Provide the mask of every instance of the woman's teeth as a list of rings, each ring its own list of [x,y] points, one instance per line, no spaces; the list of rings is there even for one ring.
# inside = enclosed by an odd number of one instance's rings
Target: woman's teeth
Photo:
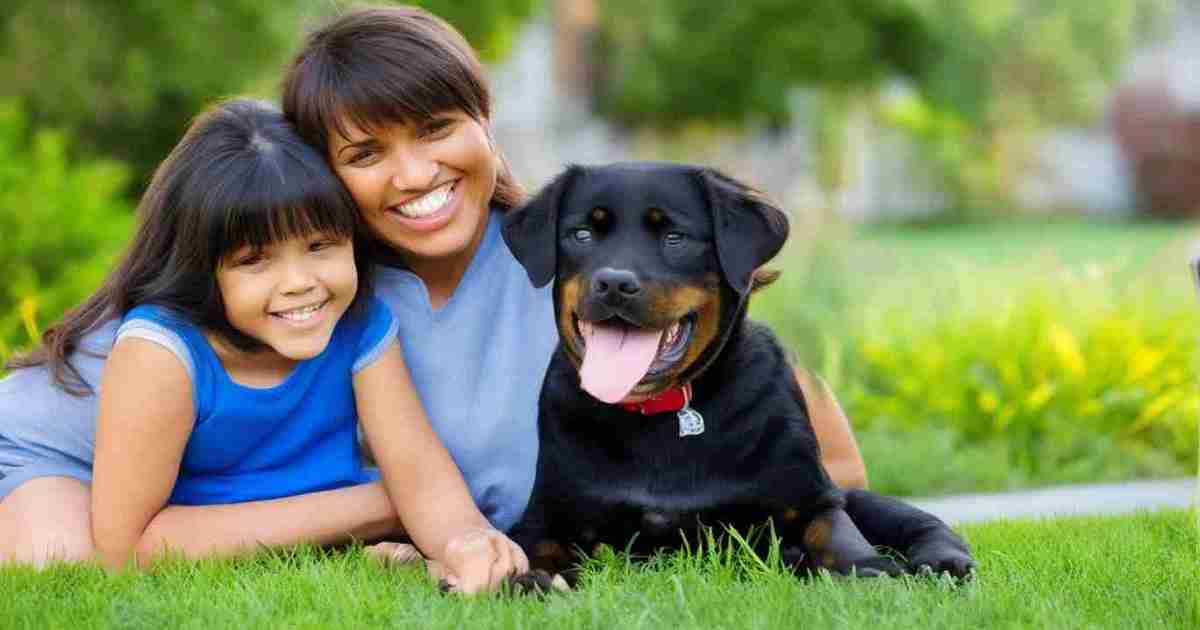
[[[287,311],[282,311],[274,314],[280,317],[293,321],[304,321],[309,319],[319,310],[325,305],[325,301],[321,303],[300,308]]]
[[[401,205],[395,206],[396,211],[407,217],[414,218],[421,218],[429,216],[437,212],[448,202],[453,191],[453,182],[449,182],[418,198]]]

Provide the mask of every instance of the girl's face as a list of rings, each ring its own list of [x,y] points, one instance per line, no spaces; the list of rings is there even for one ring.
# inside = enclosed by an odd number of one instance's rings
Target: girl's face
[[[473,255],[487,223],[488,205],[496,185],[497,163],[484,126],[461,110],[452,110],[432,116],[428,121],[394,124],[367,132],[348,123],[349,137],[345,138],[335,130],[330,133],[329,158],[335,171],[350,191],[373,234],[404,256],[433,261]]]
[[[317,356],[326,348],[337,322],[353,301],[357,288],[357,277],[352,240],[313,232],[307,236],[284,239],[256,250],[247,245],[228,255],[216,273],[227,319],[233,327],[268,346],[283,358],[297,361]]]

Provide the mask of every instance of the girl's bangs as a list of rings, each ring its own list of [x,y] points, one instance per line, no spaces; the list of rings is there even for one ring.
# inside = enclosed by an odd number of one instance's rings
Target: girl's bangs
[[[288,239],[305,237],[317,233],[350,239],[356,232],[356,207],[337,181],[330,175],[293,173],[286,176],[269,178],[243,190],[240,199],[227,199],[222,223],[212,230],[215,260],[221,260],[245,247],[257,250]],[[221,213],[212,213],[216,219]]]

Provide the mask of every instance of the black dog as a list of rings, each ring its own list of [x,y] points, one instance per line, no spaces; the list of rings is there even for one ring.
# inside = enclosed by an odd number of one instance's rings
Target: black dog
[[[908,569],[967,575],[974,566],[965,543],[939,519],[901,502],[863,491],[840,492],[824,470],[805,401],[779,342],[767,328],[745,318],[751,290],[770,279],[758,269],[780,250],[789,232],[785,215],[745,185],[708,169],[663,163],[629,163],[600,167],[571,167],[526,205],[505,216],[503,236],[536,287],[555,279],[554,299],[561,342],[548,369],[540,399],[538,472],[527,512],[510,534],[527,553],[535,570],[517,583],[546,589],[551,576],[571,567],[573,550],[590,550],[601,542],[639,554],[682,545],[683,536],[694,537],[701,526],[732,526],[742,531],[771,522],[790,558],[803,557],[796,570],[827,569],[840,574],[896,575]],[[887,546],[905,555],[907,567],[877,553],[873,545]]]

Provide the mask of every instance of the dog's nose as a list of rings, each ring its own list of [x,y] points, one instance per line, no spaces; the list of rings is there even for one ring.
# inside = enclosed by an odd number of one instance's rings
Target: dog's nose
[[[591,289],[595,296],[602,298],[611,296],[615,297],[632,298],[641,293],[642,289],[637,276],[632,271],[616,269],[606,267],[599,270],[592,276]]]

